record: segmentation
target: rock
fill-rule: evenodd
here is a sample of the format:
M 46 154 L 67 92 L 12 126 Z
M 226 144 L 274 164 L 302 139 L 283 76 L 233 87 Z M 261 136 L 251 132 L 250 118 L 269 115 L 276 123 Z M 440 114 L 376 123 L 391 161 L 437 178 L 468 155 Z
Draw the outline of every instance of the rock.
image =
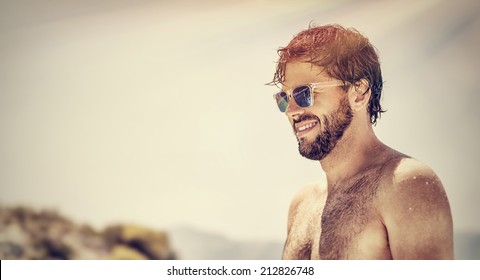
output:
M 151 259 L 175 259 L 173 252 L 169 249 L 169 245 L 166 233 L 154 231 L 146 228 L 134 225 L 118 225 L 116 226 L 111 226 L 104 231 L 104 235 L 107 236 L 107 239 L 115 244 L 123 244 L 135 249 Z
M 109 259 L 116 260 L 146 260 L 147 258 L 145 255 L 138 251 L 125 245 L 114 245 L 111 251 Z
M 109 227 L 103 231 L 98 232 L 86 225 L 78 225 L 57 213 L 53 211 L 35 211 L 29 208 L 23 207 L 8 208 L 0 207 L 0 259 L 174 259 L 175 255 L 170 248 L 166 233 L 134 225 L 117 225 Z

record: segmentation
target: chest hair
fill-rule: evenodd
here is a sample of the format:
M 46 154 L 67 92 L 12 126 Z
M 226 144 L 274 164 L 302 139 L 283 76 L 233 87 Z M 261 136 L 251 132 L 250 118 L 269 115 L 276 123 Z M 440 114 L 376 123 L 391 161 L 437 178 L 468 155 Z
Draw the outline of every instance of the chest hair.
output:
M 340 182 L 339 185 L 335 185 L 329 193 L 327 199 L 323 212 L 321 222 L 321 234 L 319 252 L 321 259 L 348 259 L 348 253 L 353 245 L 355 237 L 364 230 L 366 226 L 376 215 L 376 208 L 374 204 L 374 199 L 379 187 L 379 180 L 382 168 L 375 168 L 364 173 L 360 176 L 345 182 Z

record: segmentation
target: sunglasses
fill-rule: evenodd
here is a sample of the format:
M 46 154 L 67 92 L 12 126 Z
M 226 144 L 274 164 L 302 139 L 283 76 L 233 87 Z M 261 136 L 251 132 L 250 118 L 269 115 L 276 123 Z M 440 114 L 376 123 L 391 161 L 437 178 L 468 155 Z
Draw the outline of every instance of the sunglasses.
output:
M 312 106 L 314 101 L 313 94 L 315 93 L 315 89 L 321 88 L 325 88 L 345 85 L 345 83 L 341 81 L 337 80 L 338 81 L 333 81 L 314 83 L 300 85 L 296 87 L 289 93 L 289 91 L 282 91 L 275 94 L 273 96 L 278 106 L 279 110 L 283 113 L 286 111 L 290 98 L 294 100 L 298 106 L 304 108 Z

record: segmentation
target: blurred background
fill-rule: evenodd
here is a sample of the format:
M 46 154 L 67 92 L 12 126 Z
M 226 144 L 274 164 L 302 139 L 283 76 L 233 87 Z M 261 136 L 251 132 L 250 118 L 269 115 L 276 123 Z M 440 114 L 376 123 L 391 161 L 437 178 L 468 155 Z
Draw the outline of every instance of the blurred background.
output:
M 387 110 L 374 130 L 387 145 L 429 164 L 442 179 L 450 201 L 454 220 L 456 259 L 480 259 L 480 188 L 475 174 L 480 166 L 479 96 L 480 2 L 437 0 L 416 1 L 260 0 L 235 1 L 71 0 L 0 0 L 0 206 L 0 250 L 5 258 L 46 258 L 49 251 L 58 258 L 145 258 L 214 259 L 279 259 L 286 234 L 286 221 L 290 200 L 303 185 L 318 180 L 323 175 L 319 163 L 304 159 L 298 154 L 296 141 L 286 117 L 278 112 L 272 98 L 275 88 L 264 85 L 272 80 L 278 49 L 311 24 L 337 23 L 360 30 L 378 48 L 385 84 L 382 104 Z M 161 252 L 148 252 L 146 243 L 157 246 Z M 87 247 L 98 253 L 80 253 L 76 251 Z M 41 249 L 30 253 L 28 246 Z

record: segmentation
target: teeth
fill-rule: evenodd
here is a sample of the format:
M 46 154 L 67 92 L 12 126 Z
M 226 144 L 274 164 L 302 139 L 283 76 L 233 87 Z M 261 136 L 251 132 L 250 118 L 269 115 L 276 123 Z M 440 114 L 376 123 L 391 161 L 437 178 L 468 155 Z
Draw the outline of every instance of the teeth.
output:
M 315 126 L 316 122 L 312 122 L 314 123 L 310 123 L 302 126 L 298 128 L 299 133 L 300 132 L 310 128 L 314 126 Z

